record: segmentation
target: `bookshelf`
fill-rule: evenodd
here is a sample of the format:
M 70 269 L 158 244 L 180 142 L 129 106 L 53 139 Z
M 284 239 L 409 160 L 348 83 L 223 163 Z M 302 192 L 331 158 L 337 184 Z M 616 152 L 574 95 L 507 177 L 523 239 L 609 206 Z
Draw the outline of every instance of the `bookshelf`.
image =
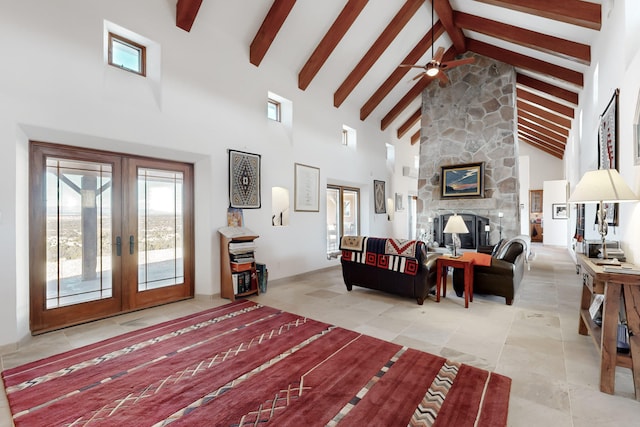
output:
M 220 234 L 220 251 L 221 297 L 229 299 L 233 301 L 237 298 L 252 295 L 259 295 L 259 290 L 255 259 L 254 255 L 255 247 L 254 239 L 260 237 L 250 230 L 244 227 L 223 227 L 218 230 Z

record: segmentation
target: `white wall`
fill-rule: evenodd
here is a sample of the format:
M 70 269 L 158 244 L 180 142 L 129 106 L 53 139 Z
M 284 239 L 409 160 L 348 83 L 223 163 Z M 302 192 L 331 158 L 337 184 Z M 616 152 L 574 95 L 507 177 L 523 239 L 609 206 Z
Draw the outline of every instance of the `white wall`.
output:
M 598 168 L 597 151 L 597 133 L 599 118 L 610 100 L 616 88 L 620 89 L 618 127 L 618 161 L 620 173 L 636 194 L 640 194 L 640 176 L 638 166 L 634 164 L 633 131 L 634 117 L 640 92 L 640 55 L 638 35 L 640 8 L 635 0 L 603 2 L 603 24 L 599 37 L 592 47 L 592 64 L 585 74 L 585 91 L 581 94 L 579 107 L 576 111 L 576 117 L 582 116 L 582 130 L 574 124 L 565 159 L 566 177 L 572 190 L 586 171 Z M 640 242 L 637 237 L 640 233 L 640 207 L 638 203 L 620 204 L 619 216 L 620 227 L 610 229 L 607 239 L 620 240 L 627 256 L 627 261 L 640 262 Z M 595 217 L 595 206 L 586 205 L 586 239 L 600 238 L 592 225 Z
M 370 192 L 374 178 L 393 182 L 385 162 L 385 142 L 394 141 L 391 128 L 381 133 L 378 120 L 360 121 L 357 107 L 346 105 L 336 110 L 329 99 L 335 87 L 324 87 L 315 81 L 303 92 L 297 88 L 296 64 L 287 63 L 284 54 L 296 46 L 274 45 L 259 68 L 248 63 L 249 45 L 269 7 L 269 2 L 256 3 L 254 13 L 247 13 L 244 2 L 204 2 L 190 34 L 175 26 L 175 1 L 136 0 L 39 2 L 34 0 L 15 2 L 3 0 L 0 18 L 0 49 L 4 57 L 0 73 L 0 206 L 0 268 L 4 273 L 0 289 L 0 348 L 14 345 L 28 334 L 28 141 L 32 139 L 185 161 L 195 163 L 196 219 L 196 294 L 219 294 L 218 228 L 225 225 L 228 202 L 227 171 L 227 149 L 238 149 L 262 155 L 262 209 L 244 211 L 245 224 L 259 234 L 257 258 L 267 265 L 272 280 L 338 264 L 337 260 L 326 260 L 324 189 L 328 181 L 361 187 L 362 234 L 385 236 L 393 231 L 386 215 L 374 215 Z M 106 19 L 158 43 L 156 62 L 160 65 L 153 82 L 103 64 L 103 30 Z M 291 212 L 289 227 L 271 227 L 271 187 L 288 187 L 293 207 L 294 165 L 297 161 L 320 168 L 320 213 Z M 268 90 L 286 98 L 293 104 L 293 125 L 290 130 L 266 119 L 266 102 Z M 344 123 L 357 131 L 357 147 L 345 148 L 340 143 Z M 387 187 L 388 194 L 415 189 L 415 181 L 398 180 Z
M 553 181 L 545 181 L 543 185 L 543 227 L 544 231 L 543 238 L 544 245 L 567 246 L 568 243 L 569 223 L 568 219 L 553 219 L 553 204 L 562 204 L 566 205 L 567 201 L 567 190 L 568 182 L 565 180 L 555 180 Z

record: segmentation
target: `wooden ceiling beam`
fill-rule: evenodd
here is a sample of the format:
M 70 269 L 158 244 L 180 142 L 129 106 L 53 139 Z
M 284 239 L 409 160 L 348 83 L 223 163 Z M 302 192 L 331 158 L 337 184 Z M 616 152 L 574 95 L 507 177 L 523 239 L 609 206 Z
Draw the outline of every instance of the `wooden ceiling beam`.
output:
M 516 79 L 516 83 L 527 87 L 550 95 L 568 102 L 577 106 L 578 104 L 579 97 L 578 93 L 562 88 L 520 73 L 517 73 Z
M 526 134 L 531 137 L 536 139 L 538 141 L 543 142 L 552 146 L 556 147 L 563 150 L 566 145 L 561 142 L 542 134 L 520 123 L 518 125 L 518 131 Z
M 541 117 L 536 116 L 524 110 L 518 109 L 518 117 L 521 117 L 529 121 L 536 123 L 541 126 L 547 129 L 556 133 L 566 139 L 569 137 L 569 130 L 556 124 Z
M 544 144 L 536 142 L 530 139 L 523 135 L 518 135 L 519 140 L 528 144 L 557 158 L 562 159 L 564 155 L 564 152 L 558 150 L 553 148 L 551 148 Z
M 517 100 L 517 107 L 518 111 L 526 111 L 536 116 L 541 117 L 558 125 L 567 129 L 571 129 L 571 120 L 565 117 L 559 115 L 553 112 L 542 109 L 530 103 L 521 100 Z
M 409 105 L 416 98 L 421 96 L 423 90 L 434 80 L 438 80 L 437 78 L 428 76 L 425 73 L 418 81 L 383 118 L 381 121 L 381 130 L 385 130 Z M 443 61 L 447 61 L 452 60 L 455 56 L 454 46 L 451 46 L 445 53 L 443 56 Z
M 413 134 L 411 136 L 411 145 L 414 145 L 420 141 L 420 129 Z
M 531 141 L 548 148 L 563 153 L 565 148 L 564 146 L 554 143 L 550 143 L 543 140 L 539 138 L 534 134 L 533 134 L 526 129 L 518 129 L 518 137 L 520 138 L 524 137 Z
M 397 138 L 399 139 L 403 137 L 416 123 L 420 122 L 421 118 L 421 106 L 398 128 L 397 133 Z
M 407 0 L 403 6 L 394 17 L 377 39 L 339 87 L 334 94 L 334 106 L 339 107 L 362 79 L 369 70 L 418 10 L 420 6 L 424 4 L 424 0 Z
M 583 86 L 584 77 L 582 73 L 540 60 L 486 43 L 468 37 L 467 42 L 467 46 L 470 51 L 492 58 L 519 68 L 525 69 L 551 76 L 570 83 L 582 88 Z
M 555 20 L 595 30 L 600 30 L 601 26 L 601 5 L 596 3 L 576 0 L 564 0 L 560 1 L 556 0 L 476 0 L 481 2 Z
M 457 26 L 465 29 L 477 32 L 533 49 L 578 62 L 585 65 L 590 65 L 591 59 L 590 50 L 590 46 L 545 34 L 529 30 L 492 20 L 461 12 L 454 12 L 454 19 Z
M 407 67 L 397 67 L 367 101 L 360 109 L 360 119 L 365 120 L 382 101 L 401 80 L 412 68 Z M 434 40 L 444 33 L 444 28 L 439 20 L 422 38 L 405 58 L 401 62 L 401 64 L 415 64 L 428 50 L 431 46 L 432 36 Z
M 574 109 L 565 105 L 559 103 L 535 94 L 531 92 L 524 90 L 521 88 L 516 88 L 516 92 L 517 98 L 534 104 L 541 107 L 546 108 L 559 114 L 563 115 L 572 119 L 574 118 Z
M 567 143 L 567 138 L 563 137 L 560 135 L 538 124 L 537 122 L 529 120 L 519 115 L 517 121 L 519 127 L 521 125 L 535 131 L 539 134 L 543 135 L 564 145 Z
M 250 63 L 258 67 L 295 4 L 296 0 L 275 0 L 263 21 L 250 46 Z
M 201 6 L 202 0 L 178 0 L 176 4 L 176 26 L 188 32 L 190 31 Z
M 466 39 L 462 31 L 455 23 L 453 10 L 450 4 L 449 0 L 431 0 L 434 9 L 445 30 L 452 41 L 457 53 L 461 54 L 467 51 L 466 43 Z
M 305 90 L 324 64 L 330 55 L 367 4 L 368 0 L 348 0 L 346 4 L 338 16 L 303 67 L 298 76 L 298 86 L 301 90 Z
M 411 102 L 421 95 L 423 90 L 435 79 L 424 74 L 418 81 L 398 102 L 384 117 L 381 121 L 381 130 L 383 131 L 408 107 Z
M 518 140 L 527 140 L 530 144 L 534 144 L 538 147 L 543 147 L 554 152 L 560 154 L 562 157 L 564 154 L 564 148 L 551 145 L 539 140 L 534 137 L 522 132 L 518 132 Z

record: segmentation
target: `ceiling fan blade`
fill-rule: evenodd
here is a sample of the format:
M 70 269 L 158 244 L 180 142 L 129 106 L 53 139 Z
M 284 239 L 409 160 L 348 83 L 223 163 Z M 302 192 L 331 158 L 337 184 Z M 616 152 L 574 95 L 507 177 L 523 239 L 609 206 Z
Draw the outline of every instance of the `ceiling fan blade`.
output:
M 451 68 L 462 65 L 474 63 L 475 59 L 475 58 L 471 57 L 469 58 L 464 58 L 462 59 L 449 61 L 441 63 L 440 68 L 443 69 Z
M 427 74 L 424 72 L 422 72 L 420 73 L 411 79 L 412 80 L 416 80 L 422 77 Z
M 423 69 L 427 67 L 420 65 L 404 64 L 400 64 L 399 67 L 419 68 L 421 68 Z
M 433 58 L 433 61 L 439 63 L 441 62 L 445 52 L 445 50 L 443 47 L 439 47 L 436 52 Z
M 449 80 L 445 73 L 441 70 L 436 76 L 440 81 L 440 85 L 443 86 L 444 86 L 449 83 Z

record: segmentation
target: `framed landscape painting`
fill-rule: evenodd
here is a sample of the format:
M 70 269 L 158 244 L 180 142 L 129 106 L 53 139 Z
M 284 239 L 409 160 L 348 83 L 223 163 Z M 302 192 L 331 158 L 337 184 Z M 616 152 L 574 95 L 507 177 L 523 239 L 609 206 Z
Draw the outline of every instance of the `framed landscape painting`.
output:
M 484 197 L 484 163 L 480 163 L 466 164 L 441 167 L 441 198 L 475 198 Z

